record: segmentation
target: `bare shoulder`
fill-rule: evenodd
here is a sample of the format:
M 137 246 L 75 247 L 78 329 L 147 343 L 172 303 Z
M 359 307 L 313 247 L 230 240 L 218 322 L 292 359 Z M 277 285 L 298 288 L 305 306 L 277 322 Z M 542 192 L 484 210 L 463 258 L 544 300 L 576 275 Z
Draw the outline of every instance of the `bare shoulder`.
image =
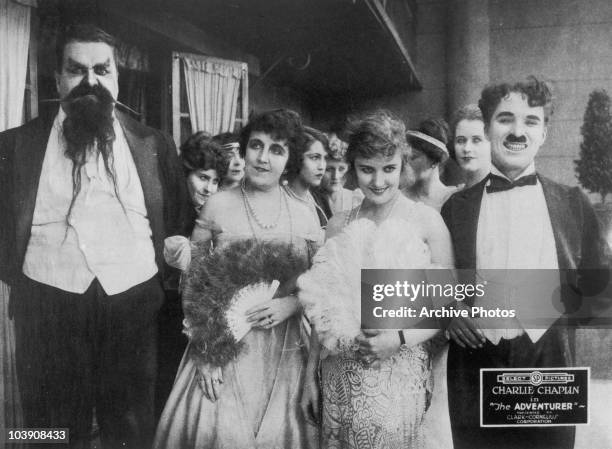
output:
M 236 212 L 241 211 L 241 197 L 238 189 L 231 189 L 233 190 L 224 191 L 216 193 L 210 197 L 200 211 L 196 224 L 213 229 L 221 228 L 223 224 L 230 222 L 235 219 Z
M 450 237 L 448 229 L 440 213 L 435 208 L 421 203 L 417 203 L 416 214 L 418 218 L 425 240 L 429 242 L 430 244 L 435 241 L 442 242 L 448 241 Z
M 223 210 L 234 209 L 237 203 L 241 202 L 240 189 L 231 189 L 216 193 L 209 198 L 205 205 L 204 209 L 211 211 L 218 212 L 222 212 Z
M 433 207 L 429 205 L 419 202 L 415 203 L 415 216 L 420 219 L 423 223 L 428 224 L 434 224 L 442 220 L 440 213 Z
M 291 213 L 293 219 L 298 229 L 296 229 L 300 235 L 313 235 L 322 233 L 318 217 L 316 213 L 316 209 L 304 202 L 298 200 L 288 195 L 286 197 Z
M 290 195 L 286 195 L 287 201 L 292 211 L 296 214 L 301 218 L 308 216 L 308 221 L 312 215 L 312 210 L 310 206 L 306 203 L 302 201 L 296 199 Z

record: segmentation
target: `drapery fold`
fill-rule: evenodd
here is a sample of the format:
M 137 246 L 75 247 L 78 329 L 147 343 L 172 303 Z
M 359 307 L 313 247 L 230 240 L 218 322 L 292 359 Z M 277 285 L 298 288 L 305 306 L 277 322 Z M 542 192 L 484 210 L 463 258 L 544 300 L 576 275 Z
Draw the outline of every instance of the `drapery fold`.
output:
M 248 76 L 247 64 L 202 56 L 180 54 L 185 81 L 192 132 L 205 131 L 213 135 L 225 132 L 233 131 L 235 122 L 241 82 Z
M 0 0 L 0 70 L 0 131 L 22 125 L 24 117 L 23 113 L 30 35 L 30 20 L 31 6 L 37 6 L 34 0 L 28 2 L 9 0 Z M 9 286 L 0 281 L 0 399 L 0 434 L 6 435 L 7 428 L 18 428 L 23 427 L 21 404 L 17 378 L 15 356 L 15 341 L 14 324 L 8 313 L 8 306 L 10 291 Z M 21 447 L 20 443 L 14 447 Z
M 0 61 L 3 61 L 0 65 L 0 131 L 21 125 L 23 121 L 23 108 L 30 35 L 30 14 L 31 8 L 10 0 L 0 0 Z

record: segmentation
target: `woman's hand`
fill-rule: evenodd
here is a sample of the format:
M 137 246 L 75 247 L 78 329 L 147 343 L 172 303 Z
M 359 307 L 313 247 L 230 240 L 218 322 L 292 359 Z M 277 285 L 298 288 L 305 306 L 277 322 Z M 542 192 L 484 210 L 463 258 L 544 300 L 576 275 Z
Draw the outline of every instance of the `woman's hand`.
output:
M 307 422 L 315 426 L 320 425 L 320 391 L 316 376 L 316 372 L 310 372 L 306 374 L 302 388 L 302 393 L 300 401 L 300 407 L 304 417 Z
M 370 365 L 375 364 L 376 367 L 379 362 L 387 359 L 399 351 L 400 345 L 399 336 L 397 330 L 365 330 L 355 339 L 359 347 L 357 353 L 360 360 Z
M 283 322 L 288 318 L 296 313 L 300 309 L 298 300 L 293 294 L 285 297 L 275 298 L 262 304 L 248 310 L 245 314 L 248 316 L 247 321 L 251 322 L 251 328 L 258 328 L 269 329 Z
M 219 397 L 222 387 L 223 381 L 222 368 L 201 362 L 196 362 L 197 371 L 196 378 L 205 395 L 210 401 L 215 402 Z
M 470 347 L 474 349 L 478 348 L 482 348 L 487 339 L 471 318 L 457 317 L 452 318 L 445 332 L 446 337 L 452 339 L 457 344 L 463 348 Z M 457 307 L 460 309 L 467 309 L 467 307 L 461 303 Z

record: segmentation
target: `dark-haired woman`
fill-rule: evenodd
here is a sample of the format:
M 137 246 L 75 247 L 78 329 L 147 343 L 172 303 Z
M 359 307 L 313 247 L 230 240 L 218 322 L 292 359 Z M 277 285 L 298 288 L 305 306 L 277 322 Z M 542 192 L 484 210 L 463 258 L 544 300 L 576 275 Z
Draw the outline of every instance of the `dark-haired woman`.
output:
M 476 104 L 471 104 L 457 110 L 453 115 L 451 122 L 452 146 L 453 150 L 451 154 L 461 169 L 465 177 L 465 187 L 468 188 L 478 183 L 489 174 L 491 166 L 491 145 L 485 134 L 484 127 L 484 121 L 481 110 Z
M 218 135 L 213 138 L 220 145 L 227 160 L 227 167 L 225 171 L 221 173 L 221 183 L 219 187 L 219 191 L 226 190 L 238 187 L 244 176 L 244 169 L 245 163 L 244 159 L 240 154 L 239 136 L 234 133 L 227 132 Z
M 331 216 L 331 211 L 325 201 L 321 204 L 315 200 L 311 190 L 320 186 L 326 169 L 326 159 L 329 154 L 329 145 L 327 137 L 321 132 L 313 128 L 305 127 L 303 136 L 304 138 L 303 144 L 299 151 L 301 154 L 301 161 L 299 165 L 294 167 L 288 165 L 287 170 L 288 183 L 286 186 L 287 191 L 291 196 L 307 205 L 317 217 L 322 227 L 326 226 L 328 221 Z
M 226 172 L 228 164 L 227 158 L 218 142 L 206 132 L 200 131 L 190 136 L 180 147 L 180 158 L 186 178 L 189 196 L 192 207 L 189 221 L 185 224 L 184 235 L 190 236 L 194 228 L 196 219 L 205 203 L 219 188 L 222 173 Z M 172 236 L 165 239 L 164 256 L 167 263 L 171 266 L 184 271 L 189 264 L 191 256 L 189 240 L 181 236 Z
M 208 327 L 223 327 L 224 318 L 210 322 L 209 316 L 226 305 L 218 303 L 203 312 L 202 319 L 207 325 L 196 327 L 197 317 L 192 317 L 187 313 L 199 301 L 207 304 L 206 292 L 200 297 L 200 280 L 191 276 L 200 269 L 217 269 L 208 262 L 214 260 L 228 268 L 227 273 L 217 273 L 221 277 L 240 278 L 244 269 L 253 270 L 253 265 L 277 252 L 291 251 L 292 256 L 274 264 L 280 272 L 291 261 L 306 264 L 314 242 L 322 238 L 319 223 L 306 205 L 290 197 L 279 181 L 288 164 L 299 164 L 298 148 L 301 143 L 303 129 L 299 115 L 288 110 L 277 110 L 255 115 L 241 132 L 240 151 L 245 160 L 245 178 L 240 188 L 223 191 L 210 198 L 201 211 L 191 239 L 205 248 L 211 241 L 215 250 L 210 254 L 193 260 L 187 276 L 184 297 L 186 316 L 186 333 L 192 337 L 158 426 L 154 448 L 277 448 L 298 449 L 312 447 L 315 443 L 312 432 L 300 413 L 298 403 L 305 362 L 300 337 L 301 310 L 294 294 L 294 279 L 282 283 L 275 297 L 251 308 L 242 316 L 252 327 L 240 341 L 244 347 L 234 352 L 237 343 L 233 338 L 223 340 L 224 344 L 216 344 L 229 330 L 204 338 Z M 213 279 L 208 279 L 216 286 L 229 291 L 243 289 L 236 280 L 221 286 Z M 270 273 L 268 266 L 261 266 L 262 277 L 282 280 L 282 272 Z M 262 249 L 251 258 L 239 251 L 247 247 Z
M 410 165 L 414 174 L 414 179 L 408 180 L 404 192 L 409 198 L 428 205 L 439 211 L 446 200 L 460 188 L 444 185 L 440 179 L 440 169 L 449 156 L 447 145 L 449 133 L 448 125 L 441 119 L 427 119 L 421 122 L 417 130 L 407 132 L 407 142 L 411 149 L 409 160 Z
M 188 191 L 194 210 L 198 213 L 213 193 L 216 193 L 219 187 L 221 176 L 228 164 L 223 155 L 221 146 L 207 133 L 200 131 L 189 137 L 181 147 L 181 153 L 180 157 L 186 176 Z

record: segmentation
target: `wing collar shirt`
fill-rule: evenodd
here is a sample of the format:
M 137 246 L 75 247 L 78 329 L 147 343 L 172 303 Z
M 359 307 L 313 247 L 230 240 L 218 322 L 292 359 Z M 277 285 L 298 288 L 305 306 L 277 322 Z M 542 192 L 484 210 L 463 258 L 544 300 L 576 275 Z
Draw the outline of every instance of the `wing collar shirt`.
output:
M 72 161 L 65 156 L 66 143 L 62 131 L 62 124 L 66 114 L 60 109 L 51 130 L 41 171 L 30 237 L 23 266 L 23 273 L 35 281 L 73 293 L 84 293 L 96 277 L 108 295 L 118 294 L 153 277 L 157 272 L 151 229 L 147 215 L 141 183 L 126 139 L 121 126 L 116 117 L 113 124 L 116 137 L 113 145 L 112 162 L 114 166 L 118 197 L 111 179 L 107 174 L 102 155 L 92 151 L 81 171 L 81 188 L 67 221 L 67 217 L 72 197 Z
M 554 307 L 553 297 L 559 290 L 558 261 L 553 231 L 542 187 L 538 179 L 535 185 L 528 185 L 493 193 L 484 192 L 478 222 L 476 256 L 479 282 L 486 281 L 485 296 L 477 299 L 474 305 L 489 309 L 516 310 L 517 319 L 510 318 L 505 320 L 505 326 L 491 324 L 488 320 L 481 323 L 486 337 L 494 344 L 498 344 L 501 338 L 512 339 L 526 332 L 533 342 L 537 341 L 559 313 Z M 521 322 L 521 318 L 533 318 L 542 317 L 537 329 L 526 329 Z M 519 177 L 535 173 L 535 166 L 533 162 Z M 493 167 L 490 173 L 506 178 L 500 171 Z

